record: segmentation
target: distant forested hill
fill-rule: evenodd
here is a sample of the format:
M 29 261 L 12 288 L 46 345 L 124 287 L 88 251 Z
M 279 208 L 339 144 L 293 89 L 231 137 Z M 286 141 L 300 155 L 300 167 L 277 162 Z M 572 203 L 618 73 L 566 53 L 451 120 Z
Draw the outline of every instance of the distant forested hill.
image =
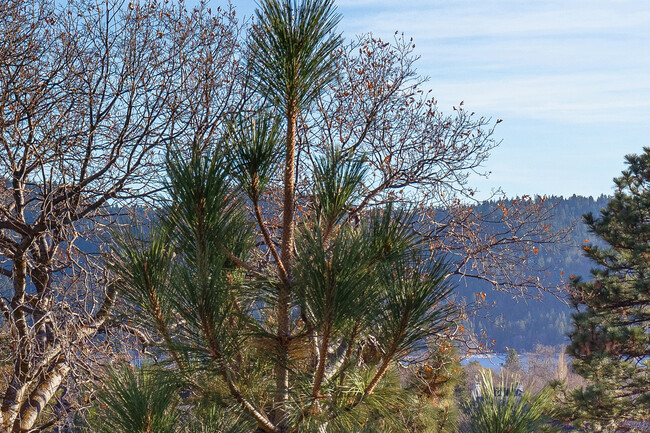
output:
M 458 282 L 456 294 L 462 300 L 473 302 L 476 298 L 476 293 L 485 292 L 487 297 L 484 302 L 488 307 L 469 317 L 469 328 L 493 351 L 504 351 L 507 347 L 522 351 L 534 350 L 535 344 L 556 345 L 565 343 L 571 324 L 571 308 L 556 297 L 548 294 L 543 295 L 541 300 L 513 298 L 512 295 L 493 291 L 487 282 L 468 280 Z M 598 198 L 575 196 L 569 198 L 549 197 L 547 202 L 555 205 L 554 217 L 551 221 L 554 228 L 574 227 L 565 245 L 557 245 L 541 250 L 535 257 L 535 266 L 542 269 L 549 287 L 558 286 L 566 283 L 570 275 L 579 275 L 586 279 L 590 279 L 590 270 L 594 265 L 582 255 L 586 239 L 594 243 L 599 243 L 587 230 L 581 219 L 582 214 L 591 212 L 597 215 L 610 199 L 606 195 Z M 497 202 L 486 202 L 474 209 L 484 212 L 497 205 Z
M 457 282 L 456 297 L 467 302 L 475 302 L 477 293 L 486 293 L 486 298 L 483 304 L 489 308 L 482 308 L 474 315 L 470 315 L 467 327 L 490 349 L 496 351 L 505 351 L 506 347 L 514 348 L 519 352 L 533 350 L 536 344 L 555 345 L 566 343 L 566 333 L 570 330 L 571 316 L 571 308 L 552 295 L 544 295 L 541 301 L 529 299 L 514 298 L 508 294 L 494 291 L 487 282 L 468 279 Z M 555 228 L 574 227 L 566 244 L 553 246 L 548 249 L 541 248 L 539 252 L 534 258 L 537 267 L 542 269 L 550 288 L 567 282 L 569 275 L 580 275 L 588 279 L 592 263 L 584 258 L 582 249 L 586 239 L 597 243 L 597 239 L 590 235 L 580 220 L 582 215 L 589 212 L 596 214 L 608 203 L 610 197 L 602 196 L 598 198 L 575 196 L 569 198 L 549 197 L 547 202 L 555 205 L 554 218 L 550 221 Z M 97 239 L 81 239 L 76 242 L 78 247 L 87 252 L 97 252 Z M 485 213 L 497 206 L 498 202 L 487 202 L 474 207 L 475 211 Z M 0 278 L 0 296 L 7 294 L 4 285 L 9 283 L 8 279 Z

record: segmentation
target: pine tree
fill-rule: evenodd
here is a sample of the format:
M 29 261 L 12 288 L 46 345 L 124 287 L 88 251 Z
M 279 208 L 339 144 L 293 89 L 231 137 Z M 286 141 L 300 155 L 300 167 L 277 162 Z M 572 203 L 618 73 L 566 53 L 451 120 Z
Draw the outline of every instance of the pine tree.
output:
M 573 363 L 575 370 L 589 380 L 590 385 L 571 394 L 578 417 L 596 424 L 613 426 L 625 419 L 642 419 L 650 416 L 650 169 L 650 148 L 645 148 L 643 154 L 626 156 L 628 167 L 621 177 L 614 179 L 616 186 L 615 196 L 602 211 L 599 219 L 588 213 L 583 217 L 590 230 L 609 245 L 602 248 L 588 243 L 584 248 L 588 257 L 599 266 L 592 270 L 593 281 L 585 282 L 578 278 L 574 278 L 572 300 L 578 311 L 573 316 L 574 327 L 568 352 L 575 358 Z
M 519 355 L 514 348 L 510 348 L 507 353 L 505 363 L 505 368 L 511 373 L 517 373 L 522 371 Z
M 157 347 L 171 368 L 184 378 L 192 400 L 211 393 L 214 407 L 242 415 L 266 433 L 384 431 L 398 422 L 386 415 L 407 403 L 394 369 L 412 353 L 425 350 L 428 339 L 441 334 L 457 315 L 455 306 L 446 300 L 451 288 L 448 267 L 414 230 L 414 213 L 388 202 L 350 219 L 350 209 L 360 202 L 369 165 L 363 152 L 345 151 L 335 143 L 312 155 L 307 178 L 312 190 L 299 196 L 296 189 L 297 118 L 306 110 L 319 88 L 333 80 L 333 54 L 340 42 L 333 29 L 338 19 L 331 0 L 306 0 L 302 2 L 261 1 L 251 39 L 253 85 L 269 104 L 250 118 L 234 118 L 229 133 L 207 147 L 178 145 L 167 157 L 167 204 L 157 209 L 157 221 L 150 233 L 138 233 L 130 228 L 117 236 L 111 264 L 122 297 L 134 310 L 132 315 L 139 328 L 157 336 Z M 276 207 L 282 212 L 274 228 L 270 213 Z M 126 378 L 115 382 L 134 383 Z

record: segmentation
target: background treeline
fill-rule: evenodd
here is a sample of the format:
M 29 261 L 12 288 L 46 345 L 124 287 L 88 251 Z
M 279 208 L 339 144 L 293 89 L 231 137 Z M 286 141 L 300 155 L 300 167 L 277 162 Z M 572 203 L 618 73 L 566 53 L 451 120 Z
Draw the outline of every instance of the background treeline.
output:
M 552 346 L 564 344 L 568 341 L 566 334 L 570 331 L 572 309 L 562 297 L 561 290 L 557 297 L 548 293 L 530 293 L 531 297 L 527 298 L 515 297 L 511 294 L 491 290 L 491 285 L 486 281 L 467 279 L 461 279 L 458 283 L 456 293 L 460 300 L 469 303 L 479 302 L 483 307 L 473 314 L 468 315 L 469 328 L 483 345 L 493 351 L 504 352 L 510 347 L 520 351 L 533 351 L 537 344 Z M 592 212 L 596 217 L 611 198 L 605 195 L 595 198 L 574 195 L 568 198 L 552 196 L 547 199 L 554 207 L 554 215 L 549 222 L 556 229 L 572 227 L 564 242 L 553 245 L 540 246 L 539 251 L 529 262 L 530 268 L 537 268 L 540 279 L 545 279 L 547 287 L 565 288 L 572 274 L 589 280 L 590 270 L 594 265 L 585 257 L 583 249 L 588 242 L 598 245 L 602 242 L 587 231 L 587 227 L 582 222 L 582 215 Z M 508 201 L 488 201 L 474 207 L 476 212 L 486 213 L 500 204 L 508 204 Z M 481 298 L 481 293 L 486 294 L 485 299 Z
M 570 330 L 572 308 L 567 303 L 561 291 L 566 288 L 570 275 L 581 276 L 588 280 L 593 265 L 584 255 L 585 240 L 598 245 L 602 242 L 587 231 L 587 227 L 582 222 L 582 215 L 591 212 L 596 216 L 611 198 L 603 194 L 597 198 L 574 195 L 568 198 L 552 196 L 546 199 L 553 207 L 554 217 L 548 222 L 555 229 L 572 228 L 563 243 L 543 246 L 531 261 L 530 267 L 538 269 L 539 276 L 549 288 L 558 288 L 557 296 L 547 293 L 530 293 L 527 298 L 517 297 L 511 294 L 492 290 L 490 282 L 468 278 L 456 278 L 455 295 L 460 303 L 468 305 L 468 309 L 474 312 L 467 315 L 468 323 L 467 330 L 483 348 L 498 352 L 506 352 L 510 347 L 520 352 L 532 352 L 538 344 L 549 346 L 568 344 L 567 334 Z M 511 200 L 499 201 L 486 201 L 474 207 L 475 211 L 488 214 L 499 205 L 508 204 Z M 97 252 L 97 244 L 81 240 L 80 247 L 89 252 Z M 6 293 L 8 280 L 2 280 L 1 290 Z M 145 214 L 137 212 L 143 219 Z M 484 300 L 479 294 L 485 294 Z

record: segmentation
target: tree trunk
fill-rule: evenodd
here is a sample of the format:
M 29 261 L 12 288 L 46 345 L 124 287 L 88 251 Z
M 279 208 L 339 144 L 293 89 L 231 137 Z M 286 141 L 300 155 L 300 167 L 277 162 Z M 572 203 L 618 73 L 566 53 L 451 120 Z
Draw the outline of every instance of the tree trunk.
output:
M 13 348 L 16 353 L 14 361 L 14 371 L 11 381 L 4 394 L 2 405 L 2 433 L 9 433 L 12 425 L 17 418 L 21 405 L 30 382 L 26 376 L 29 366 L 28 359 L 31 345 L 28 333 L 29 331 L 24 311 L 21 307 L 25 301 L 26 287 L 27 264 L 23 256 L 15 256 L 13 260 L 13 277 L 14 295 L 11 302 L 12 311 L 12 333 L 16 344 Z
M 10 384 L 5 393 L 2 406 L 2 425 L 0 431 L 0 433 L 9 433 L 12 431 L 12 427 L 18 416 L 21 403 L 23 400 L 29 384 L 22 382 L 14 375 Z
M 13 428 L 12 433 L 21 433 L 28 432 L 34 425 L 38 417 L 42 412 L 45 406 L 50 400 L 58 389 L 70 369 L 66 362 L 60 361 L 44 376 L 38 385 L 31 394 L 29 398 L 23 405 L 20 411 L 20 418 L 16 420 Z
M 290 328 L 290 288 L 292 275 L 294 239 L 294 211 L 295 189 L 295 158 L 297 111 L 297 103 L 293 100 L 287 107 L 287 140 L 284 178 L 283 219 L 281 249 L 282 263 L 287 275 L 287 282 L 279 285 L 277 314 L 278 322 L 278 346 L 280 359 L 275 369 L 277 394 L 275 401 L 276 405 L 274 421 L 282 430 L 286 428 L 284 419 L 289 387 L 289 371 L 286 364 L 288 360 L 288 348 Z

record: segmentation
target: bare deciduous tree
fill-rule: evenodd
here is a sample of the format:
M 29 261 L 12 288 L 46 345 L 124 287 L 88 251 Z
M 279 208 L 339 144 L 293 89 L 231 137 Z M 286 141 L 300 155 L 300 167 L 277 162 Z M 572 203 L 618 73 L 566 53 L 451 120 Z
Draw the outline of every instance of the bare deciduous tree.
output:
M 61 8 L 45 0 L 10 0 L 0 5 L 0 153 L 0 272 L 11 286 L 0 294 L 0 307 L 11 334 L 11 372 L 3 385 L 0 432 L 29 432 L 70 372 L 81 376 L 106 340 L 96 336 L 103 331 L 116 294 L 95 256 L 105 226 L 115 222 L 114 211 L 129 200 L 144 198 L 160 188 L 160 162 L 168 144 L 177 140 L 209 142 L 240 97 L 240 67 L 236 59 L 239 27 L 231 10 L 208 11 L 205 6 L 190 12 L 181 7 L 147 3 L 73 1 Z M 56 417 L 40 419 L 41 425 L 57 421 Z
M 487 213 L 476 212 L 475 191 L 468 181 L 471 174 L 485 175 L 481 166 L 498 143 L 494 136 L 494 127 L 499 123 L 467 111 L 462 101 L 448 115 L 442 112 L 426 87 L 428 83 L 415 69 L 417 58 L 413 41 L 396 32 L 394 41 L 386 42 L 370 34 L 359 37 L 338 50 L 336 58 L 337 77 L 319 97 L 313 110 L 305 114 L 299 127 L 299 164 L 306 168 L 304 175 L 308 176 L 316 155 L 330 146 L 340 146 L 346 152 L 359 152 L 365 155 L 372 174 L 367 179 L 361 201 L 348 211 L 354 219 L 367 208 L 382 205 L 389 201 L 396 201 L 419 208 L 420 233 L 429 240 L 432 249 L 445 252 L 453 265 L 453 273 L 459 277 L 486 280 L 496 289 L 526 296 L 549 290 L 539 269 L 529 265 L 529 259 L 547 245 L 564 241 L 567 232 L 547 225 L 555 207 L 543 197 L 524 196 L 520 199 L 504 201 Z M 305 180 L 303 194 L 309 195 L 309 182 Z M 500 199 L 500 193 L 495 192 L 493 198 Z

